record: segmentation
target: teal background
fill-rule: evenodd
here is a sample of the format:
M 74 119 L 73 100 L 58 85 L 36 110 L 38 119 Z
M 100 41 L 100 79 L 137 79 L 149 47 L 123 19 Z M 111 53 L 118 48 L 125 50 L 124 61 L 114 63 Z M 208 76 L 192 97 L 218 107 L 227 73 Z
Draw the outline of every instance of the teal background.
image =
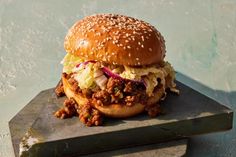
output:
M 145 20 L 153 25 L 162 33 L 166 40 L 167 54 L 166 59 L 171 62 L 178 72 L 177 78 L 181 81 L 204 94 L 230 107 L 234 110 L 236 109 L 236 21 L 236 1 L 232 0 L 180 0 L 176 1 L 164 0 L 150 0 L 146 1 L 142 0 L 130 0 L 126 1 L 122 0 L 72 0 L 68 1 L 58 0 L 43 0 L 39 1 L 33 0 L 1 0 L 0 3 L 0 111 L 0 157 L 13 157 L 13 150 L 11 144 L 8 126 L 8 121 L 34 97 L 38 92 L 55 86 L 59 80 L 62 67 L 59 63 L 65 54 L 63 47 L 64 36 L 73 23 L 87 15 L 98 13 L 119 13 L 139 18 Z M 231 131 L 200 136 L 193 137 L 190 141 L 187 156 L 235 156 L 236 152 L 236 131 L 234 127 Z

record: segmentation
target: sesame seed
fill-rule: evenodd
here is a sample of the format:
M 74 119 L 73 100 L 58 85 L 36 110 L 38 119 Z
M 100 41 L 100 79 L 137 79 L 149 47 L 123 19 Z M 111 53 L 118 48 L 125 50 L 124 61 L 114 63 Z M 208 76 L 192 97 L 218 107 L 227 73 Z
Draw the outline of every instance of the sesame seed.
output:
M 141 36 L 142 40 L 143 42 L 144 40 L 144 36 Z
M 99 32 L 97 32 L 96 35 L 101 36 L 101 33 Z
M 152 51 L 152 48 L 149 48 L 149 51 Z
M 139 59 L 140 58 L 136 58 L 137 62 Z
M 142 43 L 141 47 L 144 48 L 144 45 Z
M 131 57 L 131 53 L 129 53 L 128 56 Z
M 130 49 L 131 49 L 131 46 L 128 45 L 127 48 Z
M 141 45 L 141 42 L 138 42 L 138 45 Z

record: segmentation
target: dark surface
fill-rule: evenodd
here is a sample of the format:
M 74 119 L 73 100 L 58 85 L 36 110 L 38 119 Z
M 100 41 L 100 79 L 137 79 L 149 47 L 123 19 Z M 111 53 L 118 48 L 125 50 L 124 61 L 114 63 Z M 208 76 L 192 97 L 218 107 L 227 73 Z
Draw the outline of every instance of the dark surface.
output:
M 188 139 L 183 139 L 179 140 L 176 140 L 168 142 L 155 144 L 140 146 L 129 148 L 116 150 L 99 153 L 92 154 L 88 155 L 84 155 L 83 157 L 106 157 L 111 156 L 134 157 L 183 157 L 186 153 Z
M 14 117 L 9 123 L 9 127 L 11 135 L 12 142 L 14 150 L 14 154 L 15 153 L 17 157 L 19 153 L 19 144 L 22 137 L 23 137 L 40 113 L 40 112 L 43 108 L 49 104 L 47 100 L 50 95 L 52 95 L 52 90 L 46 90 L 41 92 L 26 105 L 18 114 L 14 116 Z
M 27 153 L 34 154 L 39 154 L 42 156 L 49 156 L 61 154 L 65 155 L 94 153 L 100 151 L 110 150 L 138 145 L 148 144 L 187 137 L 195 135 L 220 131 L 226 130 L 232 128 L 232 122 L 233 112 L 229 109 L 221 105 L 215 101 L 195 91 L 179 82 L 177 82 L 181 92 L 179 96 L 170 93 L 167 98 L 162 104 L 166 114 L 152 119 L 145 115 L 141 115 L 133 118 L 118 120 L 107 119 L 105 125 L 100 127 L 95 127 L 89 128 L 80 123 L 76 117 L 70 119 L 62 120 L 53 117 L 52 114 L 62 104 L 63 98 L 57 99 L 53 93 L 52 89 L 47 91 L 41 92 L 32 102 L 38 103 L 38 106 L 44 106 L 38 116 L 33 112 L 40 112 L 36 108 L 32 107 L 30 103 L 15 117 L 10 121 L 10 127 L 14 149 L 16 154 L 18 154 L 19 147 L 18 147 L 20 139 L 25 135 L 26 130 L 30 128 L 32 137 L 40 139 L 40 143 L 32 145 Z M 35 119 L 34 123 L 31 121 L 22 125 L 21 124 L 24 119 Z

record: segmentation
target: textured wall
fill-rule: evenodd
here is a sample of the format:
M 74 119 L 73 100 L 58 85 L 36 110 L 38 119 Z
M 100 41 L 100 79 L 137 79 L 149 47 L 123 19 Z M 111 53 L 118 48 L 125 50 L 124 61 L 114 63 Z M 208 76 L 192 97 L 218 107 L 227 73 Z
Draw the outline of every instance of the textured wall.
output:
M 142 19 L 152 24 L 157 27 L 166 39 L 167 51 L 167 58 L 181 74 L 178 74 L 178 79 L 205 94 L 231 107 L 235 110 L 236 106 L 236 36 L 236 2 L 233 0 L 222 1 L 224 0 L 181 0 L 177 1 L 161 0 L 157 1 L 153 0 L 146 1 L 142 0 L 117 1 L 113 0 L 95 0 L 91 1 L 83 0 L 78 1 L 74 0 L 69 1 L 55 0 L 48 1 L 46 0 L 37 1 L 25 0 L 0 0 L 0 107 L 0 157 L 5 156 L 11 157 L 13 155 L 7 123 L 16 113 L 40 91 L 55 86 L 60 76 L 61 68 L 60 61 L 63 57 L 64 53 L 63 46 L 64 37 L 69 27 L 77 20 L 87 15 L 107 12 L 124 14 Z M 196 137 L 191 139 L 188 156 L 234 156 L 236 153 L 235 147 L 236 143 L 236 130 L 234 129 L 228 132 Z

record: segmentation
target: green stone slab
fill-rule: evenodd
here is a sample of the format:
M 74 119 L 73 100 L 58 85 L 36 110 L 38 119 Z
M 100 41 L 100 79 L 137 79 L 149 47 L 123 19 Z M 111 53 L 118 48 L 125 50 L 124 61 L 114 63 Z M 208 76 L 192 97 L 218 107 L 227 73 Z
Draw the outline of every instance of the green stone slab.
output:
M 141 145 L 157 143 L 188 137 L 196 135 L 221 131 L 232 129 L 233 111 L 213 100 L 199 93 L 187 86 L 179 82 L 176 82 L 181 92 L 179 96 L 169 93 L 168 97 L 162 104 L 166 114 L 155 118 L 150 118 L 145 114 L 126 119 L 106 119 L 104 126 L 94 127 L 86 127 L 80 123 L 77 117 L 64 120 L 57 119 L 51 114 L 61 106 L 64 98 L 57 99 L 53 93 L 53 89 L 46 91 L 39 94 L 32 102 L 38 103 L 38 106 L 45 106 L 36 113 L 26 108 L 31 108 L 31 103 L 9 122 L 11 132 L 12 140 L 16 156 L 19 154 L 19 144 L 23 136 L 24 138 L 23 143 L 28 146 L 23 154 L 27 156 L 69 156 L 100 152 Z M 25 123 L 27 119 L 32 118 L 31 123 Z M 22 122 L 26 124 L 22 124 L 22 130 L 20 127 Z M 44 92 L 48 93 L 43 95 Z

